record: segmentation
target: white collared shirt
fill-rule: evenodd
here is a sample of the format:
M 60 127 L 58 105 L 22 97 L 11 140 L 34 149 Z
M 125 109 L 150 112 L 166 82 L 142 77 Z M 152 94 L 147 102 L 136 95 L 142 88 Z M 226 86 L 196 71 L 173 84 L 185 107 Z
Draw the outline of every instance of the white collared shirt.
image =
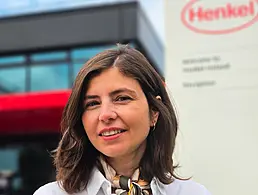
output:
M 184 181 L 179 180 L 175 179 L 171 184 L 166 185 L 162 183 L 157 179 L 153 178 L 151 182 L 151 186 L 152 192 L 153 195 L 211 195 L 205 187 L 201 185 L 190 180 Z M 74 194 L 75 195 L 111 195 L 111 184 L 102 174 L 96 167 L 93 171 L 91 179 L 89 181 L 86 189 L 78 193 Z M 53 182 L 45 185 L 39 188 L 33 195 L 70 195 L 64 191 L 58 184 L 57 182 Z

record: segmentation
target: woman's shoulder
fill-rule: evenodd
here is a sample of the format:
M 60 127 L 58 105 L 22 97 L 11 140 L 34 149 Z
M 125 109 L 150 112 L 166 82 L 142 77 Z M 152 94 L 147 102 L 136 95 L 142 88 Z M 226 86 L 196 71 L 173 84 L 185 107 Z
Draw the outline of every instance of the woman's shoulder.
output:
M 181 180 L 175 179 L 171 184 L 167 185 L 166 190 L 167 193 L 165 194 L 171 195 L 169 194 L 178 195 L 211 195 L 211 193 L 202 185 L 198 183 L 193 181 L 194 180 Z
M 68 195 L 60 186 L 57 181 L 49 183 L 48 183 L 42 186 L 38 189 L 35 191 L 33 195 Z

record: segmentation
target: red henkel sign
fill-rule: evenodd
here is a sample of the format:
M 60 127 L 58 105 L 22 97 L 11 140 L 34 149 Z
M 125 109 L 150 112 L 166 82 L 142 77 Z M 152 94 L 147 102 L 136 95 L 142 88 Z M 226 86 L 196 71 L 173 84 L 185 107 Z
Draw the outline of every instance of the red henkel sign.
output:
M 233 1 L 217 7 L 210 7 L 204 6 L 204 3 L 208 3 L 210 1 L 194 0 L 188 3 L 183 9 L 181 13 L 181 19 L 184 25 L 191 30 L 198 33 L 211 34 L 223 34 L 230 33 L 241 30 L 250 26 L 254 24 L 258 19 L 258 0 L 246 1 L 246 4 L 240 4 L 232 3 L 236 1 Z M 213 22 L 213 26 L 218 27 L 215 29 L 210 29 L 210 23 Z M 221 24 L 224 23 L 224 26 Z

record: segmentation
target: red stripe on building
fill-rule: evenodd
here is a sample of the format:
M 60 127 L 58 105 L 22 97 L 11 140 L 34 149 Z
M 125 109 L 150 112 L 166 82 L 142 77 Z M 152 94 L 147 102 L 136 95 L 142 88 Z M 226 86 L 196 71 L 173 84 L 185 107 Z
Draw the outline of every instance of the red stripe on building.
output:
M 0 95 L 0 135 L 20 134 L 51 133 L 55 133 L 59 131 L 60 127 L 60 121 L 63 109 L 68 99 L 70 94 L 70 90 L 65 91 L 54 91 L 31 93 L 26 93 L 6 95 Z

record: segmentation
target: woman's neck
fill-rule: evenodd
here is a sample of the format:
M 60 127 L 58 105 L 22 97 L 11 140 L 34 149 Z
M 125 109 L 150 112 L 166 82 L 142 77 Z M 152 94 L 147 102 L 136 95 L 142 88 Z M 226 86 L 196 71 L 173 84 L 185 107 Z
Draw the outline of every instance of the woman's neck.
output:
M 107 157 L 107 161 L 109 165 L 113 167 L 117 174 L 122 175 L 129 177 L 131 177 L 136 169 L 138 168 L 142 157 L 144 153 L 146 147 L 146 143 L 140 146 L 140 147 L 130 154 L 128 154 L 125 156 L 123 156 L 112 158 Z

